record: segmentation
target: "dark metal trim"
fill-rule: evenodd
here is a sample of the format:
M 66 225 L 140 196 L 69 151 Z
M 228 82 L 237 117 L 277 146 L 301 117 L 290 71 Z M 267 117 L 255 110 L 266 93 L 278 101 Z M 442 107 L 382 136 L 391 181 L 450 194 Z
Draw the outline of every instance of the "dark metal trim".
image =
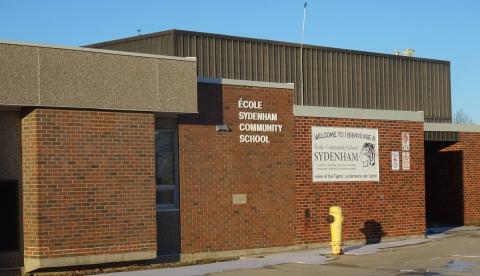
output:
M 436 131 L 435 131 L 425 131 L 424 134 L 424 141 L 445 141 L 456 142 L 460 141 L 459 132 Z

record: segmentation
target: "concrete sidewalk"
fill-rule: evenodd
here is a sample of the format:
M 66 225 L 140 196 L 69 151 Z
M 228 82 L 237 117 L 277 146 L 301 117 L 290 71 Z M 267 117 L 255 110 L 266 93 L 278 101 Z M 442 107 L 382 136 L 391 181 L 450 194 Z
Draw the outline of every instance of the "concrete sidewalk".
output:
M 104 275 L 119 276 L 131 276 L 135 275 L 146 276 L 188 276 L 212 274 L 217 275 L 323 275 L 335 274 L 337 276 L 346 275 L 480 275 L 480 227 L 460 227 L 456 228 L 437 228 L 429 229 L 427 238 L 397 241 L 361 246 L 345 247 L 345 255 L 333 258 L 329 256 L 330 248 L 272 254 L 259 257 L 245 257 L 239 260 L 199 265 L 160 269 L 114 273 Z

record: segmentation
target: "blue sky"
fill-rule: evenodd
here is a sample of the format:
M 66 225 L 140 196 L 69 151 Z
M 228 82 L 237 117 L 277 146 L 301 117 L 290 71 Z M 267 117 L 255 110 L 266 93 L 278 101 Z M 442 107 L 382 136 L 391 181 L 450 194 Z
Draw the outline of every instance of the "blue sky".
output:
M 218 0 L 185 0 L 181 1 L 151 0 L 72 0 L 68 1 L 54 0 L 31 1 L 17 0 L 0 0 L 0 40 L 11 40 L 76 46 L 135 35 L 137 29 L 141 29 L 143 34 L 173 28 L 288 41 L 299 42 L 304 0 L 244 0 L 240 1 Z M 476 123 L 480 123 L 480 108 L 476 108 L 480 100 L 480 87 L 477 81 L 480 77 L 480 0 L 403 0 L 399 1 L 385 0 L 310 0 L 308 5 L 305 43 L 326 46 L 386 53 L 392 53 L 397 49 L 413 48 L 417 57 L 451 60 L 453 110 L 462 109 L 472 117 Z

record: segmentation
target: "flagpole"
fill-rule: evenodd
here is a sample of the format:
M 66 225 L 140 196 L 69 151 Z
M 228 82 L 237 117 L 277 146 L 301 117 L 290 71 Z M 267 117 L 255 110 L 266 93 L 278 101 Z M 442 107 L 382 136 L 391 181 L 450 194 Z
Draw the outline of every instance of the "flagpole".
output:
M 305 2 L 304 5 L 304 10 L 302 27 L 301 38 L 300 58 L 300 71 L 301 79 L 300 86 L 300 90 L 301 100 L 300 98 L 301 105 L 304 105 L 304 88 L 303 90 L 304 85 L 303 66 L 303 52 L 304 36 L 305 22 L 306 18 L 306 14 L 307 2 Z

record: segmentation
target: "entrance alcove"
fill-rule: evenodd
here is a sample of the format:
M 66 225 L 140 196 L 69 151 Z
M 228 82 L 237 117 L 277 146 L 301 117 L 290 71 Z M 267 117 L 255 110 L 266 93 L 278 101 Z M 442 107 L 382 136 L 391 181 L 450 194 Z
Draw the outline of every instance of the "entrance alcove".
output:
M 22 217 L 21 168 L 21 115 L 19 110 L 4 107 L 0 109 L 0 222 L 2 226 L 0 229 L 0 268 L 17 268 L 23 266 L 23 248 L 22 225 Z

